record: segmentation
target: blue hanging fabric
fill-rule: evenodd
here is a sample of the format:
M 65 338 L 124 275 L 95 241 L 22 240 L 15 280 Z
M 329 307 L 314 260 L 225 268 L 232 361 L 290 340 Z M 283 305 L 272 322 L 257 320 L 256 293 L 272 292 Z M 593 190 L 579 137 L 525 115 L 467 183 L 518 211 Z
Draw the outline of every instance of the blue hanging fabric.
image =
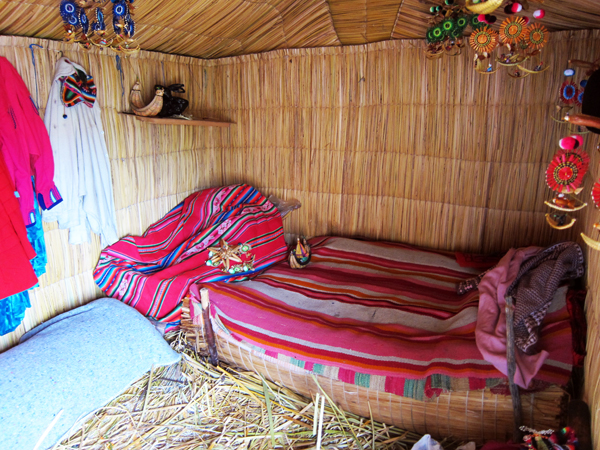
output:
M 35 223 L 31 226 L 27 228 L 27 236 L 29 241 L 36 253 L 36 257 L 31 260 L 32 265 L 35 273 L 38 278 L 42 275 L 46 273 L 47 258 L 47 254 L 45 242 L 41 215 L 39 209 L 37 199 L 34 199 L 34 207 L 36 219 Z M 37 284 L 31 288 L 35 288 L 39 285 Z
M 29 291 L 25 291 L 0 300 L 0 335 L 5 335 L 15 330 L 21 323 L 24 318 L 26 309 L 30 307 Z M 31 260 L 32 265 L 35 273 L 38 277 L 46 272 L 47 256 L 41 216 L 36 198 L 34 204 L 36 219 L 34 224 L 27 228 L 27 236 L 29 241 L 36 252 L 36 257 Z M 32 289 L 39 286 L 38 284 L 29 289 Z
M 25 291 L 0 300 L 0 335 L 5 335 L 15 330 L 21 323 L 24 318 L 26 309 L 31 306 L 29 298 L 29 291 Z

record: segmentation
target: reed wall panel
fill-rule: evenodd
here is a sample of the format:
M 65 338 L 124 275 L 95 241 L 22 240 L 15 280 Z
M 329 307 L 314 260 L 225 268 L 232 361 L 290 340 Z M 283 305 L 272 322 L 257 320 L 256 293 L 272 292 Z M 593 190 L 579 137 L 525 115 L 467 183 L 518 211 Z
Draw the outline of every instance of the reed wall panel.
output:
M 207 61 L 145 52 L 126 59 L 95 51 L 87 52 L 57 42 L 0 36 L 0 55 L 6 56 L 22 75 L 43 115 L 58 49 L 88 69 L 96 77 L 112 172 L 119 235 L 138 234 L 196 189 L 241 181 L 253 184 L 264 193 L 301 200 L 303 207 L 284 221 L 287 233 L 308 235 L 331 234 L 400 241 L 436 248 L 484 252 L 503 251 L 513 246 L 542 245 L 577 237 L 582 223 L 589 230 L 596 214 L 590 207 L 572 230 L 558 232 L 546 226 L 543 200 L 551 197 L 542 175 L 566 129 L 550 120 L 568 58 L 589 59 L 600 52 L 600 32 L 594 31 L 555 33 L 544 57 L 551 70 L 524 80 L 513 80 L 503 71 L 488 77 L 473 73 L 470 52 L 458 57 L 426 62 L 420 41 L 391 41 L 361 46 L 287 50 Z M 45 223 L 49 257 L 48 272 L 40 278 L 40 287 L 32 291 L 32 305 L 21 328 L 0 340 L 0 350 L 12 346 L 23 332 L 59 313 L 101 295 L 90 277 L 101 248 L 97 236 L 87 245 L 69 246 L 67 231 Z M 146 124 L 118 113 L 128 108 L 128 91 L 138 77 L 149 100 L 154 83 L 185 82 L 191 110 L 210 117 L 236 122 L 229 128 L 182 127 Z M 589 255 L 591 293 L 587 303 L 591 324 L 599 323 L 597 254 Z M 599 361 L 589 357 L 586 368 L 589 376 L 586 393 L 598 417 L 600 394 L 593 381 L 600 375 Z M 600 337 L 595 327 L 590 327 L 590 349 L 598 348 Z M 42 45 L 34 48 L 35 69 L 29 44 Z
M 207 61 L 204 71 L 214 74 L 216 92 L 230 91 L 229 104 L 220 105 L 237 124 L 230 131 L 231 148 L 222 153 L 224 182 L 250 181 L 266 192 L 295 192 L 303 204 L 302 218 L 286 221 L 287 232 L 311 235 L 330 233 L 407 241 L 435 247 L 488 252 L 505 250 L 511 246 L 535 244 L 541 245 L 577 236 L 577 228 L 559 233 L 546 226 L 544 201 L 552 196 L 545 186 L 544 172 L 563 130 L 551 120 L 564 67 L 574 54 L 587 59 L 597 52 L 600 40 L 597 30 L 556 34 L 543 57 L 550 70 L 523 80 L 513 80 L 504 69 L 493 76 L 482 76 L 473 72 L 469 51 L 458 57 L 426 61 L 419 41 L 391 41 L 365 46 L 287 50 Z M 585 39 L 587 49 L 573 51 Z

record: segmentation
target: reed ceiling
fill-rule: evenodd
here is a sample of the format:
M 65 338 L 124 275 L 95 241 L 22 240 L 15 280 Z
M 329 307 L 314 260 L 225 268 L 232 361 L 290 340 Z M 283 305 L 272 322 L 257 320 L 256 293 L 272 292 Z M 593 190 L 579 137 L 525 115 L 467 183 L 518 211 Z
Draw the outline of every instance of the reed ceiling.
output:
M 426 30 L 429 6 L 441 3 L 437 0 L 186 0 L 137 0 L 135 14 L 138 40 L 144 50 L 206 58 L 214 58 L 263 52 L 277 49 L 361 44 L 391 39 L 423 38 Z M 64 34 L 58 8 L 59 0 L 0 0 L 0 34 L 26 36 L 59 40 Z M 530 0 L 529 13 L 542 6 L 546 11 L 546 16 L 541 22 L 552 30 L 600 28 L 600 0 L 547 0 L 542 4 Z M 500 21 L 505 15 L 499 10 L 497 16 Z

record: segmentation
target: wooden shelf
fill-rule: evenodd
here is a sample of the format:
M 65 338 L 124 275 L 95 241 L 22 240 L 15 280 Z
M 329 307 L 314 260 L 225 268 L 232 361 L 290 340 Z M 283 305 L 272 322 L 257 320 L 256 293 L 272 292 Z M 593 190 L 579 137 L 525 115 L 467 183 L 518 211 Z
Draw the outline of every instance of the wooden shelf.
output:
M 152 123 L 156 124 L 171 125 L 198 126 L 205 126 L 228 127 L 232 124 L 236 124 L 233 122 L 221 121 L 213 119 L 206 118 L 200 119 L 195 119 L 189 120 L 173 118 L 149 117 L 139 116 L 131 113 L 127 113 L 121 112 L 120 114 L 133 117 L 140 121 Z

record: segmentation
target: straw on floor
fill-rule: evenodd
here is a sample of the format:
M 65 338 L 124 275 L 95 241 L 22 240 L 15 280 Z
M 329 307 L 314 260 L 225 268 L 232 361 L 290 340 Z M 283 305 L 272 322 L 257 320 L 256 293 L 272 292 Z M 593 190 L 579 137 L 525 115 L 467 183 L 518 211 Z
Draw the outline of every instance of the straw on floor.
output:
M 112 402 L 99 410 L 85 423 L 52 450 L 83 449 L 111 450 L 126 449 L 168 449 L 172 450 L 211 449 L 321 448 L 334 449 L 408 449 L 422 436 L 347 413 L 335 406 L 327 396 L 322 394 L 310 399 L 296 394 L 251 372 L 238 371 L 226 365 L 212 366 L 188 348 L 182 333 L 171 335 L 173 348 L 182 353 L 182 362 L 173 366 L 155 369 L 132 385 L 128 390 Z M 447 450 L 457 446 L 459 442 L 448 440 L 442 443 Z

